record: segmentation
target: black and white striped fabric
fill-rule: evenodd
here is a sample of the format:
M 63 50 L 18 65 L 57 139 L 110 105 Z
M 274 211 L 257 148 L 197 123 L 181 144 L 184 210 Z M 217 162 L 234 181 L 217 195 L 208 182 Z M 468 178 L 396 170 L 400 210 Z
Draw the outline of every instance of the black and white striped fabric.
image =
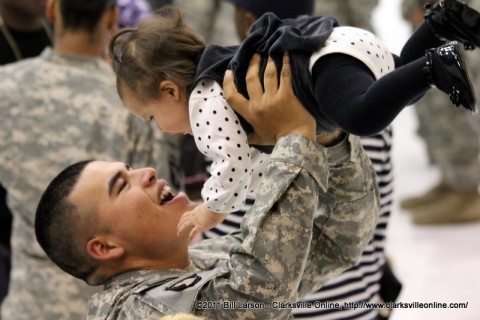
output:
M 356 264 L 337 278 L 327 283 L 317 292 L 308 296 L 304 301 L 312 301 L 312 307 L 295 309 L 293 311 L 294 317 L 298 319 L 351 320 L 372 320 L 377 318 L 377 310 L 367 304 L 380 302 L 379 292 L 380 286 L 380 281 L 386 259 L 384 250 L 386 230 L 392 206 L 393 196 L 393 177 L 391 157 L 392 129 L 388 128 L 377 135 L 361 138 L 362 144 L 372 162 L 377 175 L 381 199 L 380 217 L 371 241 Z M 248 199 L 242 211 L 231 213 L 223 223 L 204 233 L 204 238 L 213 238 L 234 231 L 238 230 L 245 211 L 253 204 L 253 199 Z M 345 303 L 355 303 L 358 308 L 353 308 Z

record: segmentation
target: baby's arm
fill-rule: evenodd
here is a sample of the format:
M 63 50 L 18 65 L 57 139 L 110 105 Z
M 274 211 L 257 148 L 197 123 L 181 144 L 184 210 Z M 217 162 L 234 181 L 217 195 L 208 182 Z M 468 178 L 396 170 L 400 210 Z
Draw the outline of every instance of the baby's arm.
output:
M 218 213 L 210 211 L 204 204 L 199 204 L 194 210 L 187 212 L 183 214 L 180 220 L 177 228 L 178 234 L 181 234 L 187 230 L 191 228 L 190 235 L 191 240 L 197 233 L 206 231 L 212 228 L 223 221 L 228 214 Z
M 246 198 L 251 179 L 251 156 L 246 134 L 242 127 L 236 114 L 228 105 L 223 96 L 223 91 L 219 84 L 211 80 L 200 81 L 192 92 L 189 103 L 192 132 L 198 149 L 206 156 L 213 160 L 210 170 L 211 177 L 205 182 L 202 191 L 202 197 L 206 208 L 213 212 L 224 213 L 240 210 Z

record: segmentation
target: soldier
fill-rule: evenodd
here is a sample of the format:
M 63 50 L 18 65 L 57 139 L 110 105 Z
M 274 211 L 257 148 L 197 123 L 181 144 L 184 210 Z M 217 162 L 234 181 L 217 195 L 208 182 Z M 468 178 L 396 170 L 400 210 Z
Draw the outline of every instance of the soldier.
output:
M 249 89 L 251 104 L 235 91 L 232 74 L 226 78 L 225 91 L 228 102 L 254 126 L 259 143 L 270 144 L 277 142 L 256 202 L 242 222 L 242 231 L 211 241 L 202 241 L 188 252 L 188 233 L 180 235 L 175 230 L 182 214 L 196 206 L 184 193 L 175 195 L 170 192 L 164 180 L 157 180 L 156 171 L 147 168 L 134 170 L 119 162 L 81 162 L 66 169 L 55 178 L 44 193 L 37 209 L 35 224 L 37 238 L 46 252 L 63 270 L 93 285 L 105 284 L 103 291 L 95 295 L 91 301 L 89 315 L 93 319 L 152 319 L 164 314 L 193 313 L 209 319 L 285 319 L 290 315 L 292 304 L 307 293 L 355 262 L 369 238 L 376 220 L 375 186 L 365 169 L 368 161 L 356 137 L 337 140 L 334 134 L 325 135 L 320 141 L 329 149 L 316 142 L 315 121 L 293 94 L 287 57 L 283 63 L 279 88 L 274 63 L 267 64 L 267 73 L 273 76 L 265 81 L 265 95 L 258 77 L 259 63 L 253 64 L 249 71 Z M 369 189 L 360 209 L 354 213 L 339 206 L 333 211 L 328 206 L 328 179 L 338 179 L 344 184 L 343 195 L 352 200 Z M 330 172 L 327 163 L 335 163 L 343 170 Z M 314 214 L 319 205 L 322 214 Z M 95 202 L 89 201 L 95 194 Z M 69 248 L 67 256 L 64 248 Z
M 15 0 L 2 0 L 0 3 L 0 65 L 18 61 L 25 58 L 36 56 L 47 46 L 51 44 L 52 36 L 52 32 L 51 27 L 45 18 L 45 4 L 43 1 Z M 0 184 L 0 306 L 8 291 L 10 267 L 10 241 L 12 222 L 12 215 L 6 203 L 6 190 Z
M 335 1 L 323 0 L 315 0 L 315 15 L 333 15 L 338 19 L 341 25 L 348 25 L 372 31 L 373 29 L 371 22 L 371 14 L 373 10 L 378 4 L 379 0 L 339 0 Z
M 0 65 L 39 55 L 44 48 L 52 43 L 52 33 L 51 26 L 45 18 L 45 3 L 42 1 L 20 0 L 2 0 L 0 3 Z
M 388 128 L 378 134 L 360 139 L 362 144 L 373 164 L 377 178 L 381 200 L 379 220 L 374 231 L 374 235 L 355 265 L 327 283 L 318 291 L 306 296 L 304 302 L 313 306 L 321 304 L 321 307 L 300 308 L 292 310 L 294 317 L 304 319 L 327 319 L 336 318 L 361 319 L 367 317 L 374 318 L 378 316 L 378 310 L 372 307 L 355 310 L 351 308 L 335 308 L 335 303 L 351 302 L 355 303 L 368 302 L 375 303 L 383 299 L 389 301 L 395 300 L 395 295 L 398 294 L 399 285 L 387 265 L 384 251 L 385 241 L 385 231 L 390 215 L 392 204 L 393 179 L 391 157 L 392 129 Z M 313 14 L 314 0 L 276 2 L 264 0 L 261 5 L 257 6 L 258 2 L 247 0 L 229 0 L 235 3 L 236 11 L 235 17 L 238 34 L 242 41 L 246 38 L 249 29 L 254 20 L 267 10 L 286 18 L 306 14 Z M 378 1 L 369 1 L 361 1 L 365 7 L 358 13 L 348 15 L 351 17 L 355 16 L 355 20 L 345 20 L 345 11 L 351 10 L 350 5 L 356 6 L 355 2 L 339 1 L 315 1 L 317 14 L 339 14 L 343 23 L 354 24 L 369 28 L 370 12 L 364 8 L 372 9 Z M 239 221 L 245 211 L 231 212 L 225 222 L 204 233 L 204 238 L 213 238 L 239 227 Z M 388 278 L 383 275 L 392 275 L 393 281 L 389 281 L 387 289 L 396 292 L 394 296 L 382 297 L 381 283 Z M 248 199 L 247 204 L 253 203 L 253 199 Z M 359 24 L 359 20 L 366 23 Z M 384 314 L 388 310 L 381 310 Z
M 479 157 L 480 147 L 478 137 L 480 133 L 480 121 L 478 116 L 472 117 L 469 113 L 448 108 L 448 102 L 443 99 L 435 92 L 429 92 L 423 99 L 417 102 L 415 110 L 419 121 L 419 127 L 418 134 L 424 139 L 431 160 L 440 170 L 441 178 L 440 182 L 424 194 L 416 197 L 406 199 L 401 202 L 402 209 L 411 211 L 411 218 L 414 223 L 422 225 L 453 223 L 460 223 L 480 220 L 480 197 L 477 190 L 480 182 L 480 168 Z M 428 2 L 423 0 L 403 0 L 402 10 L 404 18 L 411 23 L 412 28 L 416 28 L 423 19 L 425 12 L 424 5 Z M 480 60 L 477 52 L 467 52 L 465 56 L 469 69 L 474 88 L 479 88 L 480 74 Z M 480 0 L 467 1 L 474 8 L 480 8 Z
M 345 301 L 362 302 L 395 301 L 401 289 L 401 284 L 395 276 L 387 260 L 384 252 L 387 228 L 393 204 L 393 191 L 394 177 L 391 159 L 392 137 L 392 129 L 391 127 L 374 136 L 360 138 L 362 143 L 374 166 L 379 183 L 381 196 L 381 209 L 379 221 L 374 232 L 374 236 L 354 268 L 348 270 L 325 286 L 317 293 L 311 296 L 321 301 L 337 301 L 339 296 Z M 315 0 L 315 14 L 320 15 L 332 15 L 338 18 L 341 24 L 355 26 L 375 32 L 372 23 L 372 12 L 379 5 L 379 0 L 341 0 L 337 1 Z M 318 310 L 314 311 L 308 310 L 297 310 L 297 315 L 304 319 L 329 319 L 330 314 L 341 315 L 349 319 L 360 319 L 367 316 L 381 320 L 389 318 L 391 310 L 384 308 L 380 309 L 374 308 L 367 308 L 360 310 Z M 357 273 L 365 274 L 363 277 L 356 277 Z
M 174 173 L 170 166 L 177 161 L 173 142 L 127 114 L 123 109 L 115 91 L 115 78 L 110 66 L 103 58 L 104 47 L 109 35 L 116 25 L 116 9 L 114 0 L 50 0 L 48 4 L 48 17 L 55 23 L 54 48 L 46 48 L 39 57 L 0 67 L 0 180 L 9 192 L 8 204 L 14 215 L 12 242 L 13 261 L 10 291 L 2 307 L 2 319 L 85 319 L 87 302 L 92 290 L 79 281 L 74 281 L 58 269 L 47 257 L 35 241 L 33 226 L 35 208 L 43 190 L 54 175 L 67 165 L 84 158 L 123 159 L 127 162 L 148 165 L 158 163 L 163 175 L 170 178 Z

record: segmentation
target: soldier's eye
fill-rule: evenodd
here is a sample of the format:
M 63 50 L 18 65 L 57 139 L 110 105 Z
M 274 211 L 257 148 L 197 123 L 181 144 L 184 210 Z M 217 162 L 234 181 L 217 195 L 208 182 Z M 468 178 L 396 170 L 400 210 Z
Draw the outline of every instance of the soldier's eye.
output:
M 124 180 L 121 185 L 119 189 L 119 193 L 121 193 L 124 188 L 128 185 L 126 180 Z

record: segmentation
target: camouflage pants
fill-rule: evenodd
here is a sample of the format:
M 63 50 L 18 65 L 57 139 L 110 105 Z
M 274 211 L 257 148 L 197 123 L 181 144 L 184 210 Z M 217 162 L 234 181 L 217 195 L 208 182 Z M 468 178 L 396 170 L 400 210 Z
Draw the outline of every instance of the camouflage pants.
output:
M 479 159 L 480 145 L 479 141 L 480 137 L 479 127 L 480 123 L 479 116 L 471 114 L 463 108 L 458 109 L 452 105 L 444 93 L 432 90 L 421 100 L 415 104 L 415 108 L 419 122 L 419 128 L 418 133 L 423 138 L 430 157 L 432 162 L 438 166 L 442 177 L 443 182 L 454 188 L 474 188 L 480 183 L 480 166 Z
M 443 181 L 448 185 L 455 188 L 476 188 L 480 182 L 480 114 L 473 115 L 461 107 L 457 108 L 450 102 L 448 96 L 436 89 L 428 91 L 426 96 L 416 103 L 415 107 L 419 122 L 419 134 L 424 140 L 431 159 L 439 168 Z M 480 87 L 480 55 L 478 47 L 474 52 L 464 52 L 464 56 L 474 90 L 478 91 Z
M 419 101 L 415 105 L 415 110 L 417 114 L 419 123 L 418 133 L 424 140 L 431 161 L 438 166 L 444 183 L 454 188 L 474 188 L 478 186 L 480 181 L 480 165 L 479 161 L 480 149 L 480 116 L 471 114 L 462 108 L 456 108 L 449 100 L 448 96 L 436 89 L 432 89 Z M 475 51 L 463 53 L 474 89 L 478 92 L 480 88 L 480 56 L 478 47 Z M 413 0 L 409 1 L 404 0 L 404 11 L 419 4 Z M 476 10 L 480 10 L 480 0 L 465 1 Z

